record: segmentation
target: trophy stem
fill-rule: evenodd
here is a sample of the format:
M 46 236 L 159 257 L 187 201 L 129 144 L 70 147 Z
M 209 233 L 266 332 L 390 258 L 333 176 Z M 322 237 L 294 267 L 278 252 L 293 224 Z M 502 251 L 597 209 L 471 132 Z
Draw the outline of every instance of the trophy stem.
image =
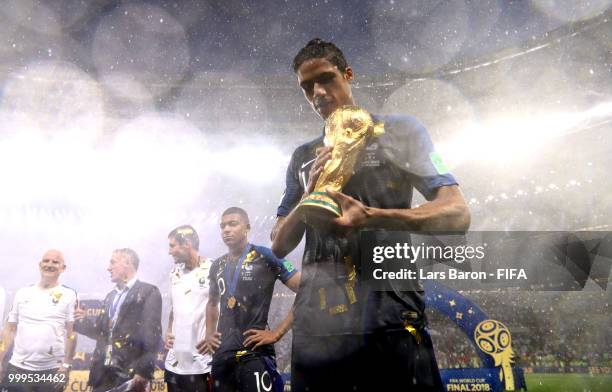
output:
M 342 210 L 338 204 L 328 193 L 324 192 L 317 192 L 313 192 L 300 203 L 300 206 L 310 206 L 325 209 L 329 211 L 337 217 L 342 216 Z
M 313 192 L 303 200 L 297 207 L 296 212 L 305 223 L 319 229 L 326 229 L 329 225 L 330 221 L 338 217 L 342 216 L 342 212 L 341 208 L 335 200 L 330 195 L 325 192 Z

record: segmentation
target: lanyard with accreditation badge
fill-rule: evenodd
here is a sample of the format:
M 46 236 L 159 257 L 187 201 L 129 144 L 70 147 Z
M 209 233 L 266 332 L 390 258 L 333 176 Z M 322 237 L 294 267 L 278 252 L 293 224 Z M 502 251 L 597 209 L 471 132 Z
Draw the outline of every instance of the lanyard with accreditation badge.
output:
M 236 290 L 241 268 L 244 261 L 250 248 L 250 244 L 247 243 L 247 245 L 240 258 L 237 262 L 233 276 L 230 279 L 230 263 L 226 261 L 224 274 L 228 283 L 228 291 L 230 296 L 228 299 L 227 304 L 230 309 L 233 309 L 236 305 L 237 301 L 235 295 Z
M 115 297 L 111 303 L 111 305 L 109 311 L 109 324 L 111 329 L 113 328 L 115 323 L 116 323 L 118 309 L 120 304 L 122 304 L 122 297 L 130 290 L 126 287 L 124 287 L 119 293 L 115 295 Z

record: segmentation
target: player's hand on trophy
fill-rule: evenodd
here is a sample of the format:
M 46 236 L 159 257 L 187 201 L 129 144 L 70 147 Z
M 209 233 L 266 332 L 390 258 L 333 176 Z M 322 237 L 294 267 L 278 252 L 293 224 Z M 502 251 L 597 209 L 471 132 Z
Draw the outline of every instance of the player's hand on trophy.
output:
M 248 337 L 244 340 L 243 345 L 248 348 L 255 349 L 261 346 L 275 343 L 281 338 L 276 332 L 269 330 L 264 330 L 250 329 L 246 331 L 245 330 L 244 335 Z M 248 346 L 255 345 L 252 347 Z
M 175 339 L 175 335 L 169 332 L 167 333 L 166 334 L 164 340 L 164 348 L 167 350 L 169 350 L 173 348 L 174 343 Z
M 341 236 L 345 236 L 354 231 L 365 227 L 368 216 L 367 207 L 359 201 L 343 193 L 327 189 L 326 192 L 339 204 L 342 209 L 342 216 L 336 218 L 331 221 L 331 231 L 335 234 Z
M 214 354 L 215 350 L 220 346 L 221 342 L 221 333 L 215 331 L 215 332 L 211 333 L 207 333 L 205 339 L 196 344 L 196 348 L 200 354 L 204 354 L 208 353 L 210 354 Z
M 84 305 L 80 304 L 76 307 L 74 311 L 74 315 L 75 321 L 82 321 L 85 319 L 87 310 L 82 306 Z
M 308 182 L 305 191 L 305 195 L 309 194 L 314 191 L 315 185 L 325 165 L 325 163 L 331 159 L 333 147 L 331 146 L 327 146 L 315 149 L 316 157 L 315 161 L 310 170 L 309 175 Z

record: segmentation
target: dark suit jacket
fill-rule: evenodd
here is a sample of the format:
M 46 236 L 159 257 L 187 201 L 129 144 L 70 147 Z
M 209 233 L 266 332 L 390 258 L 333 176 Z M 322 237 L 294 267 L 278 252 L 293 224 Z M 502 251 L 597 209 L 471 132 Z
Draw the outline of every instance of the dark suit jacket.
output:
M 153 285 L 137 280 L 128 293 L 119 311 L 118 317 L 113 332 L 113 357 L 117 362 L 119 368 L 131 377 L 136 374 L 148 379 L 153 379 L 154 363 L 161 341 L 161 313 L 162 301 L 159 289 Z M 104 310 L 94 321 L 87 318 L 80 322 L 75 322 L 75 328 L 78 332 L 96 340 L 97 344 L 92 359 L 92 367 L 90 372 L 88 384 L 95 387 L 101 383 L 105 374 L 109 369 L 104 366 L 106 348 L 110 331 L 108 311 L 115 294 L 115 289 L 106 296 L 104 303 Z

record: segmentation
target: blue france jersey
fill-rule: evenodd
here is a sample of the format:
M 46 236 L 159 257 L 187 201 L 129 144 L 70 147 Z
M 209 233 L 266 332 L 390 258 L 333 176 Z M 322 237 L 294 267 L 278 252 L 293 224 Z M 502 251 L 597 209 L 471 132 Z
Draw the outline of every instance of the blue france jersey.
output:
M 307 226 L 300 287 L 295 302 L 293 335 L 319 335 L 356 334 L 388 329 L 402 328 L 405 314 L 423 316 L 424 304 L 422 293 L 418 290 L 401 292 L 392 288 L 387 291 L 369 290 L 361 276 L 359 232 L 344 238 L 320 232 Z M 415 188 L 428 200 L 432 200 L 438 188 L 457 184 L 456 180 L 448 170 L 437 152 L 425 127 L 412 116 L 398 115 L 373 116 L 373 120 L 384 122 L 384 133 L 370 140 L 355 168 L 355 172 L 343 189 L 342 192 L 371 207 L 387 209 L 404 209 L 411 208 L 412 195 Z M 323 146 L 323 135 L 316 139 L 300 146 L 294 151 L 286 175 L 286 189 L 276 215 L 286 216 L 299 202 L 308 181 L 309 170 L 314 162 L 316 148 Z
M 289 261 L 277 258 L 269 248 L 249 244 L 244 260 L 236 278 L 235 276 L 238 260 L 231 261 L 227 253 L 213 262 L 210 272 L 210 298 L 219 298 L 220 304 L 220 316 L 218 324 L 218 330 L 222 335 L 222 345 L 216 352 L 238 351 L 244 349 L 242 343 L 245 339 L 244 332 L 250 329 L 265 329 L 267 325 L 268 314 L 276 280 L 286 283 L 297 271 Z M 273 346 L 262 347 L 262 351 L 273 351 Z M 236 281 L 234 292 L 232 292 L 234 283 Z

